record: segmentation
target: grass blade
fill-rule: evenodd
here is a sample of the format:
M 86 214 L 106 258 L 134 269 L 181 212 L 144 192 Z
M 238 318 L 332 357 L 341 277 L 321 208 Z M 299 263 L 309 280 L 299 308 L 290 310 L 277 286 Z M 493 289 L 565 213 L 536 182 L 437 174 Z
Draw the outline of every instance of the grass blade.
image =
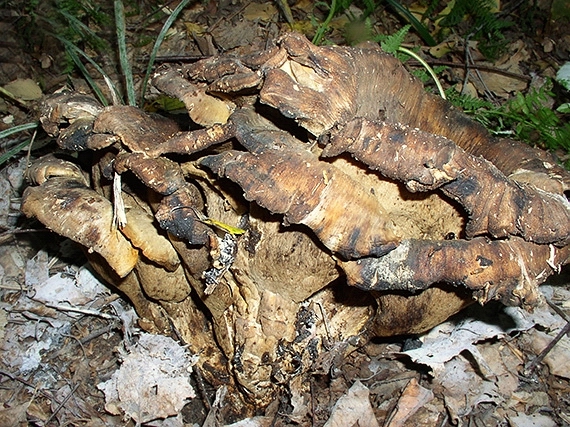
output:
M 142 107 L 144 103 L 144 98 L 146 91 L 147 86 L 154 64 L 159 49 L 168 31 L 180 13 L 183 9 L 191 0 L 182 0 L 179 4 L 172 12 L 164 24 L 156 40 L 151 53 L 144 78 L 142 84 L 141 91 L 141 95 L 140 106 Z
M 2 166 L 9 160 L 23 149 L 30 144 L 33 138 L 24 141 L 16 145 L 1 155 L 0 156 L 0 166 Z M 15 133 L 23 131 L 37 128 L 40 122 L 34 122 L 17 126 L 0 132 L 0 139 L 4 138 Z
M 118 47 L 119 51 L 119 56 L 121 67 L 125 80 L 127 95 L 128 105 L 136 106 L 136 99 L 132 69 L 127 55 L 126 40 L 126 26 L 125 21 L 124 6 L 122 0 L 115 0 L 114 5 Z
M 90 75 L 85 66 L 81 61 L 75 50 L 66 47 L 67 54 L 71 57 L 76 66 L 81 72 L 84 78 L 91 87 L 101 102 L 104 106 L 108 106 L 108 102 L 105 96 L 97 84 Z
M 442 85 L 434 71 L 425 60 L 418 55 L 414 52 L 401 46 L 397 50 L 401 52 L 412 57 L 422 64 L 422 65 L 433 79 L 436 85 L 440 95 L 443 99 L 447 99 L 445 92 Z
M 31 139 L 28 139 L 15 146 L 4 154 L 0 155 L 0 166 L 2 166 L 9 160 L 28 145 L 31 143 Z
M 101 90 L 91 77 L 87 70 L 81 61 L 78 55 L 82 56 L 84 58 L 104 77 L 106 81 L 110 82 L 112 81 L 103 69 L 88 55 L 82 50 L 66 39 L 53 33 L 52 36 L 58 39 L 64 46 L 72 59 L 83 74 L 85 78 L 91 86 L 94 91 L 97 95 L 104 106 L 108 106 L 109 104 L 106 98 L 103 94 Z M 113 84 L 112 91 L 120 98 L 117 88 Z
M 386 0 L 387 3 L 401 16 L 413 26 L 420 36 L 428 46 L 435 46 L 437 43 L 431 35 L 426 27 L 405 7 L 397 0 Z
M 324 37 L 325 33 L 329 28 L 330 23 L 337 11 L 337 0 L 332 0 L 332 3 L 330 7 L 329 12 L 324 22 L 319 25 L 313 38 L 312 43 L 316 45 L 319 45 Z
M 99 36 L 90 28 L 76 17 L 64 10 L 58 10 L 59 13 L 67 20 L 70 27 L 76 32 L 81 35 L 83 39 L 89 41 L 93 45 L 98 46 L 103 48 L 108 47 L 108 43 L 104 39 Z
M 16 126 L 10 128 L 0 132 L 0 139 L 5 138 L 12 134 L 36 128 L 38 126 L 38 122 L 32 122 L 34 123 L 29 123 Z

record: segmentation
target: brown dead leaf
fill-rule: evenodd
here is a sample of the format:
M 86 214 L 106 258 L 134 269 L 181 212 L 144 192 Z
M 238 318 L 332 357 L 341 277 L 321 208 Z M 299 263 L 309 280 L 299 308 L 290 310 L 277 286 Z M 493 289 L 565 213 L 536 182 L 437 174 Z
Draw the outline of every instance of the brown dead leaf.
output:
M 516 92 L 524 91 L 528 84 L 523 80 L 496 73 L 481 71 L 480 74 L 484 84 L 489 91 L 500 97 L 507 98 Z M 504 55 L 501 59 L 494 64 L 487 64 L 508 72 L 521 75 L 525 75 L 520 67 L 520 63 L 527 60 L 530 56 L 522 40 L 519 40 L 511 45 L 508 53 Z M 485 90 L 481 82 L 475 79 L 474 83 L 481 93 Z
M 570 338 L 565 336 L 552 348 L 544 358 L 544 362 L 549 368 L 551 373 L 558 376 L 566 378 L 570 378 L 570 373 L 568 369 L 570 365 Z M 554 339 L 554 335 L 550 335 L 544 332 L 537 330 L 533 330 L 529 332 L 531 350 L 536 354 L 538 354 Z
M 250 21 L 260 20 L 265 22 L 269 22 L 275 17 L 278 12 L 276 8 L 273 3 L 268 2 L 260 4 L 251 2 L 245 9 L 243 13 L 244 18 Z
M 415 378 L 412 378 L 405 387 L 397 404 L 395 412 L 392 415 L 388 424 L 385 425 L 388 427 L 396 427 L 407 426 L 406 421 L 416 412 L 427 403 L 433 399 L 434 395 L 432 391 L 425 388 L 420 385 Z
M 9 92 L 17 98 L 25 101 L 29 101 L 38 99 L 42 97 L 42 91 L 38 84 L 34 80 L 30 79 L 18 79 L 5 85 L 4 89 Z
M 0 410 L 0 426 L 16 426 L 22 423 L 26 423 L 27 416 L 27 412 L 30 402 L 24 403 L 3 409 Z
M 326 422 L 325 427 L 333 427 L 358 426 L 379 427 L 379 424 L 374 414 L 369 398 L 369 389 L 357 380 L 347 392 L 347 393 L 340 398 L 334 406 L 329 420 Z

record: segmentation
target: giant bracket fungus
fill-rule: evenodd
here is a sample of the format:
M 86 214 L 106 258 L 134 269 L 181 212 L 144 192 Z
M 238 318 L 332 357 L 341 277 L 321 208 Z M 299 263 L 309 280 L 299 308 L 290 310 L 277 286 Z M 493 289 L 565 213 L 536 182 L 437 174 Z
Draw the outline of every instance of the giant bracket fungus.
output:
M 193 64 L 160 68 L 152 79 L 155 89 L 185 102 L 193 130 L 182 130 L 175 121 L 133 107 L 113 106 L 104 108 L 85 95 L 65 91 L 44 100 L 41 121 L 64 150 L 84 152 L 73 163 L 55 154 L 37 161 L 32 170 L 32 184 L 25 192 L 21 209 L 53 230 L 81 244 L 95 269 L 134 303 L 145 329 L 162 333 L 176 332 L 200 358 L 198 368 L 210 383 L 232 389 L 226 410 L 245 415 L 268 403 L 292 378 L 317 369 L 326 372 L 336 363 L 330 352 L 346 353 L 371 336 L 418 333 L 438 324 L 473 301 L 484 303 L 493 299 L 530 308 L 541 298 L 537 286 L 569 261 L 570 205 L 564 194 L 569 188 L 570 176 L 549 153 L 509 140 L 496 138 L 444 100 L 426 92 L 395 58 L 382 52 L 377 45 L 316 47 L 297 33 L 282 36 L 273 47 L 246 55 L 223 54 Z

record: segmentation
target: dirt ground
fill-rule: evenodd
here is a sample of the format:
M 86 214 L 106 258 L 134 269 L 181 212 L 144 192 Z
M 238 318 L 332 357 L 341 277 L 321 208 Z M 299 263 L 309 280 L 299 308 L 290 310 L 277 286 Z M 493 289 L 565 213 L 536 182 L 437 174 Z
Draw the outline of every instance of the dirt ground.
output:
M 373 339 L 345 357 L 333 359 L 327 370 L 315 371 L 311 378 L 309 399 L 295 399 L 295 381 L 266 408 L 260 408 L 255 417 L 244 419 L 221 419 L 222 393 L 204 381 L 198 369 L 184 372 L 192 391 L 181 397 L 185 405 L 173 414 L 158 407 L 155 420 L 144 424 L 151 426 L 391 426 L 570 426 L 570 290 L 567 271 L 541 286 L 546 299 L 531 313 L 492 302 L 484 307 L 474 305 L 422 336 Z M 105 286 L 90 270 L 82 251 L 71 242 L 45 230 L 39 223 L 25 218 L 19 212 L 20 195 L 26 184 L 27 152 L 25 148 L 0 166 L 0 342 L 0 426 L 129 426 L 137 423 L 125 415 L 125 406 L 109 404 L 103 384 L 111 380 L 136 347 L 142 334 L 129 303 Z M 42 94 L 49 94 L 67 84 L 87 92 L 89 88 L 81 74 L 73 71 L 60 43 L 48 33 L 59 30 L 51 1 L 32 8 L 31 2 L 3 1 L 0 11 L 3 39 L 0 43 L 0 84 L 20 99 L 0 98 L 0 130 L 35 121 L 34 105 Z M 484 60 L 474 47 L 475 62 L 485 67 L 487 91 L 499 103 L 555 75 L 558 68 L 570 58 L 570 15 L 557 12 L 565 2 L 540 2 L 534 10 L 523 1 L 506 1 L 500 8 L 509 12 L 508 19 L 521 23 L 519 13 L 536 12 L 531 26 L 517 25 L 505 29 L 506 49 L 493 61 Z M 169 32 L 160 50 L 158 62 L 193 60 L 263 40 L 271 40 L 290 28 L 277 1 L 191 1 Z M 126 2 L 129 51 L 138 88 L 154 41 L 166 17 L 153 1 Z M 80 20 L 110 44 L 99 52 L 83 44 L 115 81 L 121 82 L 112 23 L 83 15 Z M 461 82 L 466 58 L 461 44 L 455 44 L 445 56 L 435 58 L 425 46 L 420 51 L 432 65 L 451 64 L 440 76 L 446 86 Z M 290 2 L 293 28 L 313 34 L 316 24 L 325 20 L 327 10 L 316 8 L 312 1 Z M 403 26 L 394 13 L 382 4 L 371 15 L 374 31 L 390 35 Z M 346 43 L 344 28 L 363 7 L 356 2 L 349 12 L 331 21 L 327 42 Z M 0 155 L 33 135 L 33 130 L 13 134 L 0 142 Z M 55 144 L 39 131 L 32 158 L 53 151 Z M 405 39 L 405 46 L 423 46 L 422 40 L 413 32 Z M 112 16 L 112 4 L 102 3 L 100 11 Z M 192 354 L 179 355 L 186 365 L 192 365 Z M 32 11 L 47 19 L 32 20 Z M 163 7 L 173 9 L 178 2 L 169 2 Z M 448 40 L 460 39 L 466 35 L 457 34 Z M 470 90 L 483 92 L 475 83 Z M 331 347 L 330 356 L 340 355 Z

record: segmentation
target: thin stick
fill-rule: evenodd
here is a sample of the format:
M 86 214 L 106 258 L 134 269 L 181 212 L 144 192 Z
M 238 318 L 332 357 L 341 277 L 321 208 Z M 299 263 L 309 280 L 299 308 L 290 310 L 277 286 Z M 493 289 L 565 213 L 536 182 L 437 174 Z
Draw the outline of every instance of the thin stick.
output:
M 206 410 L 209 411 L 211 410 L 212 406 L 207 393 L 203 377 L 201 371 L 197 365 L 192 368 L 195 375 L 196 383 Z
M 116 317 L 112 315 L 104 313 L 94 310 L 85 309 L 81 309 L 69 306 L 58 304 L 53 305 L 51 304 L 46 304 L 45 303 L 46 307 L 57 309 L 55 310 L 74 312 L 87 315 L 99 317 L 110 320 L 114 320 Z
M 40 389 L 35 385 L 28 381 L 22 378 L 10 373 L 3 370 L 0 370 L 0 375 L 3 375 L 9 378 L 14 381 L 20 382 L 26 386 L 38 391 L 43 396 L 46 398 L 54 401 L 57 402 L 57 401 L 53 395 L 47 392 Z
M 532 81 L 532 77 L 515 73 L 495 67 L 483 65 L 473 63 L 469 65 L 470 69 L 478 70 L 502 75 L 523 81 L 528 82 Z M 456 68 L 465 68 L 467 64 L 463 63 L 437 60 L 428 60 L 430 59 L 424 61 L 431 65 L 438 65 L 451 67 Z M 410 60 L 407 64 L 414 66 L 418 65 L 415 60 Z
M 59 411 L 71 397 L 75 392 L 79 386 L 81 384 L 77 383 L 75 385 L 68 394 L 58 406 L 52 413 L 45 423 L 45 425 L 49 425 L 50 421 L 54 418 Z
M 244 10 L 252 3 L 252 0 L 249 0 L 237 11 L 232 14 L 228 17 L 227 18 L 223 16 L 219 18 L 216 22 L 207 29 L 206 32 L 209 33 L 215 28 L 224 20 L 230 21 Z
M 570 330 L 570 322 L 567 322 L 565 326 L 561 329 L 557 335 L 527 366 L 522 373 L 526 376 L 530 376 L 536 368 L 543 360 L 545 357 L 552 349 Z

